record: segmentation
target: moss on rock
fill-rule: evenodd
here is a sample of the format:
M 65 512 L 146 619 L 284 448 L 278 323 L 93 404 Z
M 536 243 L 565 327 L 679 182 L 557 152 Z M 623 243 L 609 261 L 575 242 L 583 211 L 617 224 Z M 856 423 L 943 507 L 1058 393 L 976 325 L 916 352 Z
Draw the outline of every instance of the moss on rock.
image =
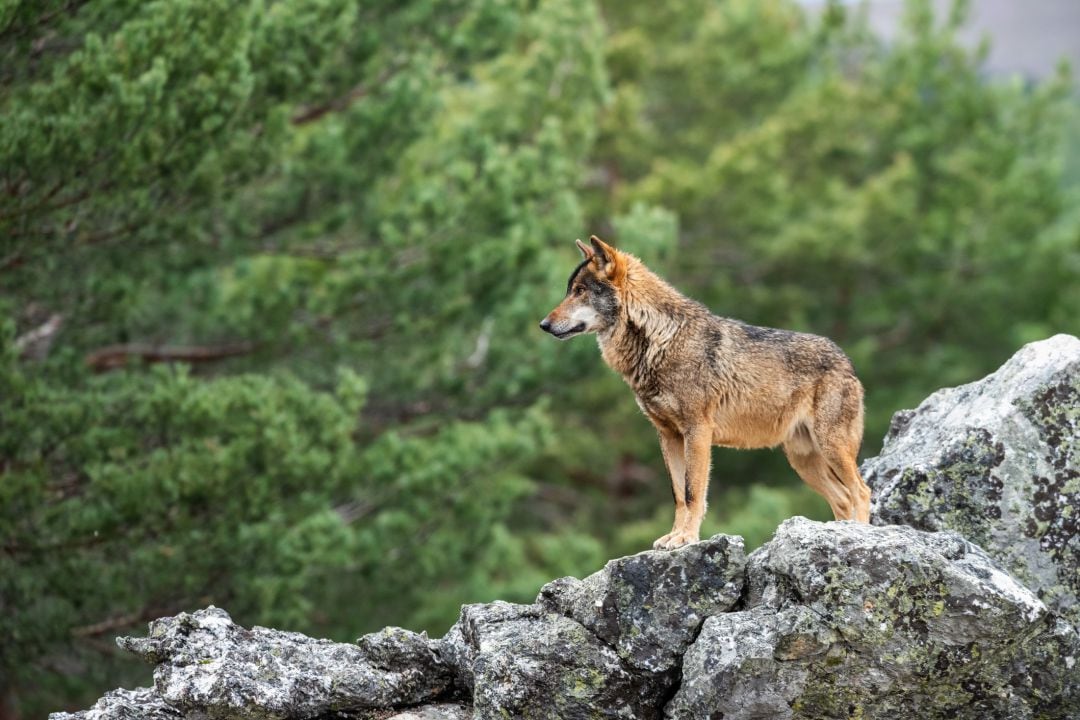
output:
M 1080 624 L 1080 458 L 1080 339 L 1060 334 L 1045 341 L 1027 345 L 995 373 L 975 383 L 934 393 L 916 409 L 897 413 L 880 456 L 864 462 L 863 473 L 873 490 L 872 521 L 879 524 L 900 523 L 927 530 L 953 530 L 979 545 L 1035 591 L 1053 609 Z

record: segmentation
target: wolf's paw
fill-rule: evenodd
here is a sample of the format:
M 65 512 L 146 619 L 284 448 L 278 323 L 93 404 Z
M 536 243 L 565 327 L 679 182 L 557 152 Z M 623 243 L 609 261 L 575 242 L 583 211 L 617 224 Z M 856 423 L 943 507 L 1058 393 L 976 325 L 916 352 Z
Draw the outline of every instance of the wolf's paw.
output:
M 689 544 L 698 542 L 699 538 L 697 534 L 686 531 L 674 531 L 657 539 L 653 544 L 653 549 L 658 550 L 672 550 Z

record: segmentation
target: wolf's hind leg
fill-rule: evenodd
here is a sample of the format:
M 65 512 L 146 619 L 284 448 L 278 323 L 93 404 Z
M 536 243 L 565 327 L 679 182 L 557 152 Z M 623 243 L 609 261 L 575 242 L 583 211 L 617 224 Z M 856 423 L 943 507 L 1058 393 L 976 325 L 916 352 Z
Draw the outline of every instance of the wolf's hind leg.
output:
M 847 487 L 831 473 L 829 465 L 821 454 L 814 449 L 808 449 L 800 443 L 785 443 L 784 451 L 791 466 L 812 489 L 825 498 L 833 512 L 835 519 L 840 520 L 852 519 L 853 506 L 852 499 Z
M 857 450 L 846 448 L 822 448 L 822 454 L 833 477 L 845 487 L 850 495 L 853 508 L 852 518 L 863 523 L 869 523 L 869 508 L 871 492 L 860 474 L 856 461 Z
M 824 458 L 832 476 L 846 488 L 851 498 L 853 512 L 852 519 L 865 523 L 869 523 L 869 507 L 871 492 L 859 472 L 857 459 L 863 433 L 863 388 L 857 379 L 850 375 L 837 374 L 826 377 L 819 387 L 816 399 L 812 434 L 816 448 Z

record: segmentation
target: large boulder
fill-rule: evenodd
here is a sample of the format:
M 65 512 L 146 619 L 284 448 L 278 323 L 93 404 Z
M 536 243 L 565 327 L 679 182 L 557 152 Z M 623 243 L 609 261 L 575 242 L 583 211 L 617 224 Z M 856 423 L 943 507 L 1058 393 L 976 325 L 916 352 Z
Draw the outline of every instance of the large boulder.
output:
M 993 718 L 1080 717 L 1080 641 L 1074 628 L 1054 615 L 1032 592 L 1021 586 L 981 550 L 954 533 L 927 533 L 904 527 L 871 527 L 844 522 L 820 523 L 797 517 L 782 524 L 771 542 L 749 556 L 746 609 L 710 617 L 684 656 L 681 685 L 666 709 L 666 717 L 743 719 L 824 718 Z
M 458 625 L 445 638 L 462 662 L 462 672 L 468 676 L 476 720 L 528 717 L 572 720 L 600 718 L 648 719 L 656 717 L 664 687 L 658 679 L 633 672 L 613 650 L 580 624 L 564 616 L 537 607 L 502 603 L 464 606 Z
M 863 463 L 862 472 L 873 491 L 871 517 L 875 524 L 904 524 L 926 530 L 954 530 L 984 549 L 1056 611 L 1080 624 L 1080 363 L 1080 339 L 1069 335 L 1060 335 L 1025 346 L 995 373 L 974 383 L 937 391 L 915 409 L 896 413 L 880 455 Z

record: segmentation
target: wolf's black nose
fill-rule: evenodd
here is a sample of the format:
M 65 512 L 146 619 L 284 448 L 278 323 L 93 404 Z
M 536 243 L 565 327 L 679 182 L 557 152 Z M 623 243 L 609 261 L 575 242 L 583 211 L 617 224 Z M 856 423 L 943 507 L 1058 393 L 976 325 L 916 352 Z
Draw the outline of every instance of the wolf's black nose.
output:
M 540 328 L 545 331 L 549 331 L 551 326 L 550 321 L 546 318 L 539 323 Z

